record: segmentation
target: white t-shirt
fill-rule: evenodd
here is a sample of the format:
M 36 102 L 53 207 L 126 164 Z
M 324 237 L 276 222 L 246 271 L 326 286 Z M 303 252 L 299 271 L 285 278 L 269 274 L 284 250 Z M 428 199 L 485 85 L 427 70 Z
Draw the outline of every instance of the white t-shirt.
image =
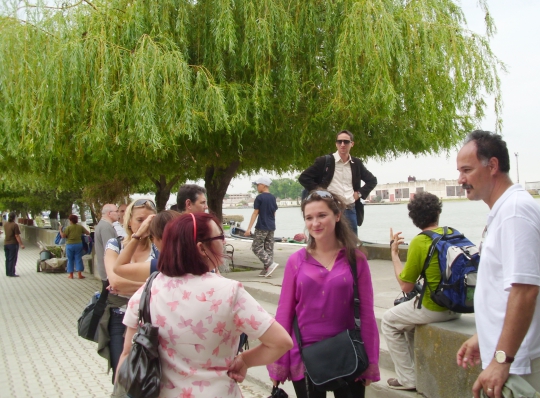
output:
M 349 159 L 345 162 L 342 161 L 340 156 L 337 150 L 333 155 L 335 162 L 335 169 L 333 177 L 327 189 L 332 192 L 334 192 L 344 197 L 347 204 L 351 204 L 355 202 L 354 197 L 354 190 L 352 180 L 352 172 L 350 163 L 354 163 L 352 159 L 349 154 Z
M 117 233 L 117 236 L 121 236 L 124 238 L 128 237 L 127 236 L 127 234 L 123 226 L 120 222 L 116 221 L 112 223 L 112 224 L 115 229 Z
M 509 294 L 513 283 L 536 285 L 540 286 L 540 206 L 518 183 L 507 190 L 496 202 L 488 215 L 487 228 L 481 246 L 481 255 L 476 289 L 474 298 L 475 304 L 476 322 L 483 369 L 487 367 L 492 360 L 503 326 Z M 530 361 L 540 357 L 540 294 L 536 302 L 536 307 L 531 325 L 515 357 L 510 369 L 511 374 L 531 374 Z

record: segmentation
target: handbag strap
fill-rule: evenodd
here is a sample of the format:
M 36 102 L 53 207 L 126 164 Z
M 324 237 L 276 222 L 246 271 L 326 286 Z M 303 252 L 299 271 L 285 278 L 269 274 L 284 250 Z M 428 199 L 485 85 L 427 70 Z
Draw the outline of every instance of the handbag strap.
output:
M 158 276 L 160 272 L 156 271 L 156 272 L 152 273 L 148 279 L 140 299 L 138 312 L 139 324 L 151 323 L 150 307 L 151 289 L 152 284 L 154 279 Z
M 110 281 L 106 280 L 102 282 L 102 290 L 99 298 L 94 306 L 93 315 L 90 320 L 90 325 L 89 323 L 87 337 L 94 337 L 99 323 L 107 305 L 107 302 L 109 291 L 107 288 L 109 286 L 109 282 Z
M 357 279 L 358 279 L 357 274 L 357 268 L 356 264 L 349 260 L 350 267 L 353 278 L 353 289 L 354 299 L 353 306 L 354 310 L 355 326 L 356 332 L 360 332 L 361 323 L 360 316 L 360 303 L 358 286 Z
M 355 263 L 349 261 L 349 264 L 353 278 L 353 290 L 354 298 L 353 305 L 354 309 L 355 329 L 360 334 L 361 319 L 360 321 L 360 304 L 358 287 L 357 280 L 357 268 Z M 300 352 L 302 351 L 302 345 L 301 336 L 298 324 L 297 316 L 295 315 L 293 322 L 293 326 L 297 342 Z

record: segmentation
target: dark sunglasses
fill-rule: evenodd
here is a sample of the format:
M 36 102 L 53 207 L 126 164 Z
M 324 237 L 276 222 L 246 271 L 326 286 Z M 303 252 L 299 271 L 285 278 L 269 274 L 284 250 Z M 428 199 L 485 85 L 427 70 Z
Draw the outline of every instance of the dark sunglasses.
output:
M 343 144 L 347 145 L 351 143 L 351 140 L 336 140 L 336 143 L 340 145 Z
M 139 199 L 134 202 L 133 207 L 140 207 L 145 205 L 148 203 L 151 208 L 156 209 L 156 205 L 155 204 L 152 200 L 148 199 Z
M 200 242 L 206 242 L 210 241 L 217 240 L 225 241 L 225 237 L 224 234 L 221 234 L 221 235 L 205 239 L 200 240 Z
M 327 191 L 317 190 L 307 196 L 305 200 L 306 201 L 310 199 L 315 195 L 319 196 L 321 198 L 332 198 L 333 200 L 333 197 L 331 193 Z

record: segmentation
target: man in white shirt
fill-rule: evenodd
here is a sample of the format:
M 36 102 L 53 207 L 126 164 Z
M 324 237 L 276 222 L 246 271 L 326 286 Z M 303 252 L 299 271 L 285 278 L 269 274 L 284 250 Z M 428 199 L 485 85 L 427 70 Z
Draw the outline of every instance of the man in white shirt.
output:
M 127 234 L 123 226 L 125 211 L 128 205 L 124 204 L 120 204 L 118 208 L 118 220 L 114 222 L 112 224 L 116 231 L 117 235 L 118 236 L 122 236 L 120 237 L 124 238 L 128 235 Z
M 365 167 L 360 159 L 350 155 L 350 151 L 354 145 L 354 135 L 345 129 L 337 134 L 336 139 L 336 146 L 337 150 L 334 154 L 318 157 L 313 164 L 300 175 L 299 182 L 308 192 L 317 189 L 323 188 L 341 196 L 345 199 L 347 207 L 345 215 L 349 221 L 349 225 L 356 235 L 358 231 L 358 226 L 362 225 L 364 212 L 362 203 L 360 199 L 367 199 L 370 193 L 377 184 L 377 178 Z M 360 186 L 363 180 L 364 185 Z
M 490 397 L 501 397 L 501 390 L 510 374 L 519 375 L 540 392 L 540 298 L 539 294 L 540 278 L 540 205 L 518 184 L 513 184 L 509 176 L 509 156 L 506 144 L 499 135 L 477 130 L 469 135 L 457 158 L 459 181 L 470 200 L 482 200 L 491 208 L 480 247 L 481 255 L 477 284 L 474 298 L 477 333 L 463 344 L 457 354 L 457 363 L 464 368 L 482 363 L 483 369 L 473 387 L 474 397 L 479 397 L 481 389 Z

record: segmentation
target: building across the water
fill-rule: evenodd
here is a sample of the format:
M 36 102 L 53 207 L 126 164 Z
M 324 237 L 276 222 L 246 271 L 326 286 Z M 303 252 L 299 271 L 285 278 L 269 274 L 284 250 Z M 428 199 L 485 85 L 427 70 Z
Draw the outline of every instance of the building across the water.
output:
M 409 201 L 416 193 L 423 192 L 429 192 L 443 199 L 460 199 L 466 197 L 466 194 L 457 180 L 433 179 L 427 180 L 420 180 L 404 182 L 383 184 L 378 184 L 371 193 L 369 198 L 371 202 L 390 202 Z

